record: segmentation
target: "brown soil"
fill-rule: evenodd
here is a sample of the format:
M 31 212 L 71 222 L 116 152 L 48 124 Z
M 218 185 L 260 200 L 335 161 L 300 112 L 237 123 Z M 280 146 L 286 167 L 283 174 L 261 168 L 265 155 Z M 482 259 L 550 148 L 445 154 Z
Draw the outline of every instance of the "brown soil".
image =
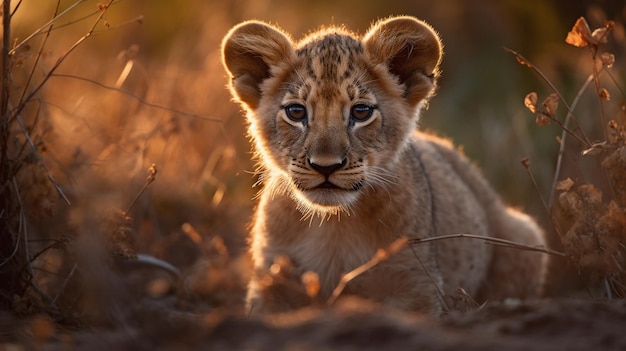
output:
M 11 324 L 8 319 L 0 318 L 0 327 L 13 331 L 0 334 L 6 341 L 0 344 L 0 349 L 9 349 L 8 345 L 22 344 L 28 349 L 43 345 L 48 350 L 156 350 L 184 349 L 207 350 L 452 350 L 626 350 L 626 337 L 623 326 L 626 321 L 626 300 L 543 300 L 528 302 L 509 302 L 501 304 L 488 304 L 479 310 L 453 313 L 442 317 L 439 321 L 420 315 L 387 309 L 364 301 L 347 299 L 339 303 L 337 307 L 325 310 L 307 309 L 263 320 L 249 318 L 216 310 L 202 314 L 189 313 L 173 307 L 165 299 L 142 303 L 128 308 L 126 321 L 111 326 L 87 330 L 59 330 L 49 333 L 45 340 L 35 341 L 38 333 L 35 321 L 25 321 L 18 325 Z

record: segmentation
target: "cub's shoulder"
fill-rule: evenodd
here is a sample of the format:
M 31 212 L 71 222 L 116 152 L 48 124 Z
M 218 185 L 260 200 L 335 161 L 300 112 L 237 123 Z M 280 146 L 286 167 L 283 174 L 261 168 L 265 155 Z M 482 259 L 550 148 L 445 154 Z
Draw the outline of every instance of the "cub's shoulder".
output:
M 439 152 L 443 154 L 442 156 L 447 156 L 446 158 L 450 157 L 466 159 L 463 148 L 462 146 L 457 145 L 450 139 L 428 131 L 415 131 L 413 134 L 413 144 L 419 151 L 426 152 L 429 150 L 432 152 Z

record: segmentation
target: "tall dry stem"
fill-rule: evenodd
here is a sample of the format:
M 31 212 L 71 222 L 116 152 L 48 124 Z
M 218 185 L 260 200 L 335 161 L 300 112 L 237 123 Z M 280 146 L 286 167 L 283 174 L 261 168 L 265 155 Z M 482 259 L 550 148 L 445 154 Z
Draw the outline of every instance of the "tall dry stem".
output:
M 22 292 L 27 285 L 28 277 L 21 274 L 19 269 L 27 262 L 24 253 L 25 247 L 20 239 L 22 227 L 22 210 L 17 193 L 13 191 L 13 180 L 17 167 L 11 160 L 8 148 L 11 129 L 9 103 L 11 83 L 11 57 L 9 53 L 10 49 L 11 23 L 11 0 L 4 0 L 2 9 L 3 13 L 2 70 L 2 79 L 0 115 L 0 309 L 6 309 L 10 308 L 14 294 Z

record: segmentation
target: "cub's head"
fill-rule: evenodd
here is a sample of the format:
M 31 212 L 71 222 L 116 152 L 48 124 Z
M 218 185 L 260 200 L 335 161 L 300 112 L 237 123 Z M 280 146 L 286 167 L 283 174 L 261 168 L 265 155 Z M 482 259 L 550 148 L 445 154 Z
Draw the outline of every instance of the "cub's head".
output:
M 305 213 L 327 214 L 349 209 L 367 191 L 383 191 L 387 184 L 395 182 L 395 171 L 400 155 L 408 146 L 410 136 L 416 126 L 420 111 L 435 89 L 442 49 L 439 38 L 429 25 L 412 17 L 395 17 L 375 23 L 364 37 L 359 37 L 341 28 L 325 28 L 295 43 L 281 30 L 261 22 L 251 21 L 235 26 L 225 37 L 223 43 L 223 62 L 231 78 L 230 85 L 232 94 L 247 110 L 250 136 L 254 139 L 267 179 L 275 190 L 288 191 Z

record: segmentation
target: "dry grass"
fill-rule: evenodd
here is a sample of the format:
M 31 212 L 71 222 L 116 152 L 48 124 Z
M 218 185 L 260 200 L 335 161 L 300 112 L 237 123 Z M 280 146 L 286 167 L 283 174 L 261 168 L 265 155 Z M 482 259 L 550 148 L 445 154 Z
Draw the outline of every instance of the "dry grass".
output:
M 218 56 L 197 68 L 171 64 L 154 76 L 141 58 L 138 46 L 132 44 L 118 55 L 99 57 L 94 42 L 105 36 L 142 25 L 141 14 L 121 15 L 123 2 L 110 0 L 100 4 L 82 1 L 49 9 L 48 19 L 32 26 L 28 35 L 13 35 L 10 29 L 24 27 L 10 22 L 32 4 L 4 2 L 4 12 L 16 15 L 4 17 L 3 86 L 1 184 L 2 252 L 0 294 L 2 309 L 23 316 L 43 313 L 64 324 L 106 323 L 127 318 L 128 311 L 120 310 L 121 304 L 146 296 L 159 296 L 177 293 L 180 301 L 199 300 L 206 306 L 238 304 L 247 268 L 237 249 L 243 246 L 243 227 L 234 223 L 245 221 L 250 206 L 238 208 L 237 199 L 224 199 L 224 192 L 242 192 L 240 199 L 252 197 L 251 179 L 231 176 L 249 167 L 235 157 L 246 140 L 229 130 L 238 128 L 225 117 L 233 114 L 233 108 L 217 100 L 225 97 L 225 92 L 216 94 L 202 85 L 205 80 L 220 76 Z M 219 35 L 215 34 L 211 41 L 218 47 Z M 233 256 L 225 246 L 235 247 Z M 210 116 L 198 111 L 213 111 Z M 147 271 L 146 278 L 137 273 Z

